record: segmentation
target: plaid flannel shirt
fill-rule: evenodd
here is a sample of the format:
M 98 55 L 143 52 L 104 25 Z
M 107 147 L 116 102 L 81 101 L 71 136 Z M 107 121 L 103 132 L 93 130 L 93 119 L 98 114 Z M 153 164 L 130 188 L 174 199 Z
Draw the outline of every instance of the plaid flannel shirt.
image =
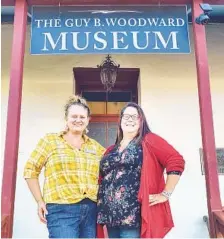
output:
M 80 150 L 72 147 L 63 139 L 63 132 L 61 133 L 48 134 L 40 140 L 36 148 L 35 148 L 26 164 L 24 172 L 24 179 L 33 178 L 38 178 L 39 175 L 43 167 L 45 167 L 45 179 L 44 183 L 43 196 L 45 203 L 75 203 L 80 201 L 85 198 L 88 198 L 94 201 L 97 201 L 99 169 L 99 164 L 102 156 L 105 150 L 101 145 L 94 140 L 84 135 L 84 142 Z

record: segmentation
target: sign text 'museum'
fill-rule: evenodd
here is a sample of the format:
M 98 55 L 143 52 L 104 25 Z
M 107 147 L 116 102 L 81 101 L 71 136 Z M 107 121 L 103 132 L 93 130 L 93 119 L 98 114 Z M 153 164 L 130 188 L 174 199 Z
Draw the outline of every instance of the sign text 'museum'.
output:
M 101 54 L 110 53 L 189 53 L 188 25 L 186 13 L 186 8 L 183 6 L 165 7 L 155 7 L 153 6 L 141 8 L 140 7 L 120 10 L 87 10 L 85 9 L 79 10 L 75 7 L 61 7 L 60 13 L 58 7 L 33 7 L 31 47 L 31 54 L 58 54 L 103 53 Z

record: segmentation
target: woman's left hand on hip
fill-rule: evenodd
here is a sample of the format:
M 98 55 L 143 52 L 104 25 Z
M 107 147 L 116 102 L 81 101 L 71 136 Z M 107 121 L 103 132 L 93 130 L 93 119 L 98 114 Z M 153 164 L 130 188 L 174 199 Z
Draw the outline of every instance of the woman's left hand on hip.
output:
M 157 204 L 166 202 L 168 199 L 164 196 L 161 194 L 151 194 L 153 195 L 149 195 L 149 205 L 152 206 Z

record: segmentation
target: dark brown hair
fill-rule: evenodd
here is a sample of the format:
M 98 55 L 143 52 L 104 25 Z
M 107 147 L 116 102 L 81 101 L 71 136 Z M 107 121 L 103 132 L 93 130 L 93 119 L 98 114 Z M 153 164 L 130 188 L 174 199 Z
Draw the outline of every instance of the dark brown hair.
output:
M 81 106 L 87 110 L 87 114 L 89 118 L 90 114 L 90 110 L 85 99 L 82 97 L 77 95 L 74 95 L 70 96 L 64 108 L 65 112 L 65 118 L 67 118 L 69 109 L 72 105 L 77 105 Z
M 140 144 L 142 140 L 147 133 L 151 132 L 150 128 L 149 127 L 144 113 L 141 107 L 137 104 L 133 102 L 128 102 L 125 107 L 121 110 L 119 122 L 118 132 L 117 137 L 115 144 L 118 145 L 119 145 L 123 138 L 123 131 L 121 127 L 121 122 L 125 109 L 129 107 L 132 107 L 136 109 L 139 115 L 140 119 L 140 126 L 139 131 L 135 138 L 134 137 L 133 142 L 136 144 Z

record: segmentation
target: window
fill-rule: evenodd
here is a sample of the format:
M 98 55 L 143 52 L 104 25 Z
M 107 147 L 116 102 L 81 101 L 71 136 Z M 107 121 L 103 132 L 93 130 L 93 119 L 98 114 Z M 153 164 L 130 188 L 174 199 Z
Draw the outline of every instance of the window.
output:
M 132 101 L 132 93 L 128 91 L 126 93 L 125 91 L 121 92 L 112 92 L 107 94 L 106 92 L 92 92 L 84 91 L 83 93 L 82 91 L 82 95 L 87 101 L 96 102 L 100 102 L 104 101 L 113 102 L 127 102 Z
M 224 148 L 216 148 L 217 161 L 218 173 L 220 175 L 224 175 Z M 201 162 L 201 165 L 202 175 L 205 175 L 204 166 L 203 150 L 201 147 L 199 150 Z

